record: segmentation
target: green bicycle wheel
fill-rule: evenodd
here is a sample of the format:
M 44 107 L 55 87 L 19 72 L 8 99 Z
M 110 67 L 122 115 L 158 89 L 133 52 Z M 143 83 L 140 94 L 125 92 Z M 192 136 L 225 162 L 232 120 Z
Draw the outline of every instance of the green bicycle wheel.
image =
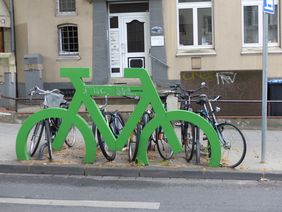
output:
M 30 160 L 30 155 L 27 148 L 27 142 L 28 136 L 34 126 L 39 122 L 52 118 L 59 118 L 63 120 L 51 146 L 56 150 L 60 150 L 64 144 L 66 136 L 67 136 L 68 130 L 73 124 L 78 129 L 83 137 L 83 141 L 85 142 L 85 154 L 84 163 L 94 163 L 96 156 L 96 150 L 95 139 L 91 131 L 88 126 L 87 122 L 80 116 L 77 114 L 74 116 L 70 116 L 69 112 L 65 109 L 59 108 L 50 108 L 43 110 L 33 114 L 27 118 L 19 130 L 17 135 L 16 142 L 16 153 L 18 160 Z

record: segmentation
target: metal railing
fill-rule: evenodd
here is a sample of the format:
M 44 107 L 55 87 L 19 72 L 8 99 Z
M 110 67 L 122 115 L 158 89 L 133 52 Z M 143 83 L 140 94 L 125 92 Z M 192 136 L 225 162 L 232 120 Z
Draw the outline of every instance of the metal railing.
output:
M 217 101 L 219 105 L 224 104 L 257 104 L 257 107 L 260 107 L 262 103 L 262 100 L 254 100 L 250 99 L 246 100 L 240 100 L 236 99 L 238 100 L 219 100 Z M 120 97 L 109 97 L 109 104 L 115 105 L 119 104 L 122 105 L 133 104 L 137 102 L 137 100 L 129 100 L 128 98 Z M 19 97 L 15 98 L 7 96 L 6 96 L 0 93 L 0 100 L 4 99 L 17 101 L 16 102 L 16 103 L 23 102 L 29 102 L 31 98 L 27 97 Z M 273 116 L 271 115 L 273 111 L 271 111 L 271 104 L 279 104 L 279 107 L 280 105 L 282 109 L 282 100 L 269 100 L 267 101 L 268 107 L 268 116 Z M 31 100 L 36 101 L 42 101 L 43 99 L 44 98 L 36 97 Z M 71 100 L 72 98 L 72 96 L 70 95 L 66 95 L 66 100 Z M 103 101 L 104 97 L 95 97 L 95 99 L 99 101 L 99 100 Z M 196 100 L 191 100 L 191 102 L 196 102 Z M 260 115 L 253 115 L 254 117 Z M 277 116 L 282 116 L 282 114 L 280 115 Z M 235 115 L 230 115 L 233 116 L 237 116 Z

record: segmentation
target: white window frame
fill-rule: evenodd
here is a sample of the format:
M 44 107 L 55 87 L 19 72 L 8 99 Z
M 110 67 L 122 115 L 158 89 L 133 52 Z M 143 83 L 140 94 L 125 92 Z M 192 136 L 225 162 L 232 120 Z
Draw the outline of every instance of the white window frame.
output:
M 176 0 L 177 6 L 177 41 L 178 49 L 183 49 L 181 50 L 190 49 L 209 49 L 214 48 L 214 37 L 213 10 L 213 4 L 212 0 L 209 2 L 187 2 L 179 3 L 178 0 Z M 209 8 L 211 9 L 212 23 L 212 45 L 198 45 L 198 9 L 201 8 Z M 193 38 L 194 44 L 192 45 L 180 45 L 179 32 L 179 10 L 182 9 L 192 9 L 193 11 Z
M 241 0 L 242 19 L 242 47 L 248 48 L 249 47 L 261 48 L 263 44 L 263 0 Z M 247 6 L 258 6 L 258 43 L 244 43 L 244 7 Z M 274 0 L 274 3 L 277 8 L 278 13 L 277 16 L 277 28 L 278 26 L 277 33 L 277 43 L 268 43 L 268 46 L 271 47 L 275 47 L 279 46 L 280 40 L 280 21 L 279 19 L 280 15 L 279 11 L 280 11 L 279 7 L 278 0 Z
M 62 35 L 61 30 L 62 28 L 70 26 L 77 27 L 77 34 L 78 32 L 78 26 L 75 24 L 62 24 L 57 27 L 58 29 L 58 37 L 59 41 L 58 39 L 59 49 L 59 56 L 75 56 L 79 55 L 79 51 L 73 52 L 63 51 L 62 44 Z M 78 51 L 79 49 L 79 42 L 78 44 Z M 77 35 L 78 43 L 79 41 L 78 37 Z
M 59 16 L 76 16 L 77 14 L 76 9 L 75 7 L 75 11 L 63 12 L 60 11 L 60 1 L 62 0 L 56 0 L 56 15 Z M 77 4 L 77 2 L 74 3 Z

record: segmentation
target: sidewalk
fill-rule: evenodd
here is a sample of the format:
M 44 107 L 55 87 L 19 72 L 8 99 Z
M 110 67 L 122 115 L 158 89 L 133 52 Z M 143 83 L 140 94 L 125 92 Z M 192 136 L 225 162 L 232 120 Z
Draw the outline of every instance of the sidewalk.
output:
M 262 164 L 260 156 L 261 154 L 261 133 L 258 122 L 248 119 L 241 121 L 235 121 L 234 124 L 239 126 L 245 136 L 247 144 L 247 154 L 242 164 L 235 169 L 219 168 L 209 168 L 203 159 L 200 165 L 196 165 L 194 160 L 188 164 L 184 158 L 184 153 L 177 154 L 171 161 L 164 161 L 159 157 L 157 152 L 149 152 L 150 165 L 145 167 L 141 167 L 134 164 L 129 164 L 127 160 L 127 152 L 118 152 L 115 161 L 111 162 L 106 161 L 98 148 L 97 153 L 97 157 L 96 162 L 92 165 L 87 165 L 83 164 L 84 153 L 84 143 L 81 136 L 78 138 L 74 148 L 63 148 L 63 150 L 54 153 L 54 161 L 43 160 L 17 161 L 15 150 L 15 146 L 16 136 L 23 120 L 31 114 L 41 109 L 38 105 L 23 105 L 19 105 L 18 113 L 2 110 L 0 108 L 0 134 L 1 138 L 0 143 L 0 172 L 17 173 L 61 174 L 70 175 L 82 175 L 105 176 L 150 177 L 164 177 L 168 178 L 173 177 L 214 179 L 229 179 L 258 180 L 263 179 L 278 180 L 282 180 L 282 128 L 281 119 L 268 121 L 269 129 L 267 133 L 266 150 L 266 162 Z M 132 110 L 132 105 L 114 105 L 114 109 L 118 109 L 124 112 Z
M 153 152 L 149 153 L 150 165 L 146 167 L 140 167 L 134 164 L 128 164 L 126 152 L 118 152 L 116 160 L 112 162 L 107 162 L 98 150 L 97 153 L 97 161 L 92 165 L 87 165 L 83 164 L 83 147 L 84 147 L 82 139 L 79 138 L 74 148 L 64 148 L 59 152 L 55 152 L 54 157 L 54 161 L 50 162 L 46 160 L 17 161 L 15 150 L 15 144 L 16 136 L 21 124 L 12 124 L 0 122 L 1 147 L 0 150 L 0 172 L 17 173 L 55 174 L 78 175 L 110 176 L 145 177 L 162 177 L 171 178 L 169 177 L 216 179 L 229 179 L 252 180 L 268 179 L 271 180 L 282 180 L 282 131 L 274 130 L 269 130 L 267 134 L 267 144 L 266 142 L 267 159 L 265 164 L 260 163 L 261 145 L 261 134 L 260 130 L 243 130 L 247 143 L 247 153 L 244 161 L 237 169 L 217 168 L 209 168 L 204 162 L 200 165 L 195 165 L 195 160 L 188 164 L 183 157 L 183 153 L 178 154 L 170 161 L 163 161 L 157 156 L 157 152 Z

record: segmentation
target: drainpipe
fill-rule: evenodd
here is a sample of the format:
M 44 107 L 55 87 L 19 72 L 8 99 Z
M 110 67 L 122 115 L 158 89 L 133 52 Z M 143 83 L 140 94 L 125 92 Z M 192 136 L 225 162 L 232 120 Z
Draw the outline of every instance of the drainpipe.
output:
M 15 54 L 15 35 L 14 20 L 14 0 L 10 0 L 10 18 L 11 34 L 11 52 Z
M 9 6 L 10 18 L 11 38 L 11 51 L 14 55 L 15 61 L 15 67 L 16 65 L 16 56 L 15 39 L 15 31 L 14 14 L 14 0 L 10 0 L 9 2 L 10 8 Z M 15 79 L 14 81 L 15 85 L 15 97 L 18 97 L 18 88 L 17 73 L 17 69 L 12 77 L 16 78 Z M 17 113 L 18 109 L 18 103 L 16 99 L 15 101 L 15 110 Z

